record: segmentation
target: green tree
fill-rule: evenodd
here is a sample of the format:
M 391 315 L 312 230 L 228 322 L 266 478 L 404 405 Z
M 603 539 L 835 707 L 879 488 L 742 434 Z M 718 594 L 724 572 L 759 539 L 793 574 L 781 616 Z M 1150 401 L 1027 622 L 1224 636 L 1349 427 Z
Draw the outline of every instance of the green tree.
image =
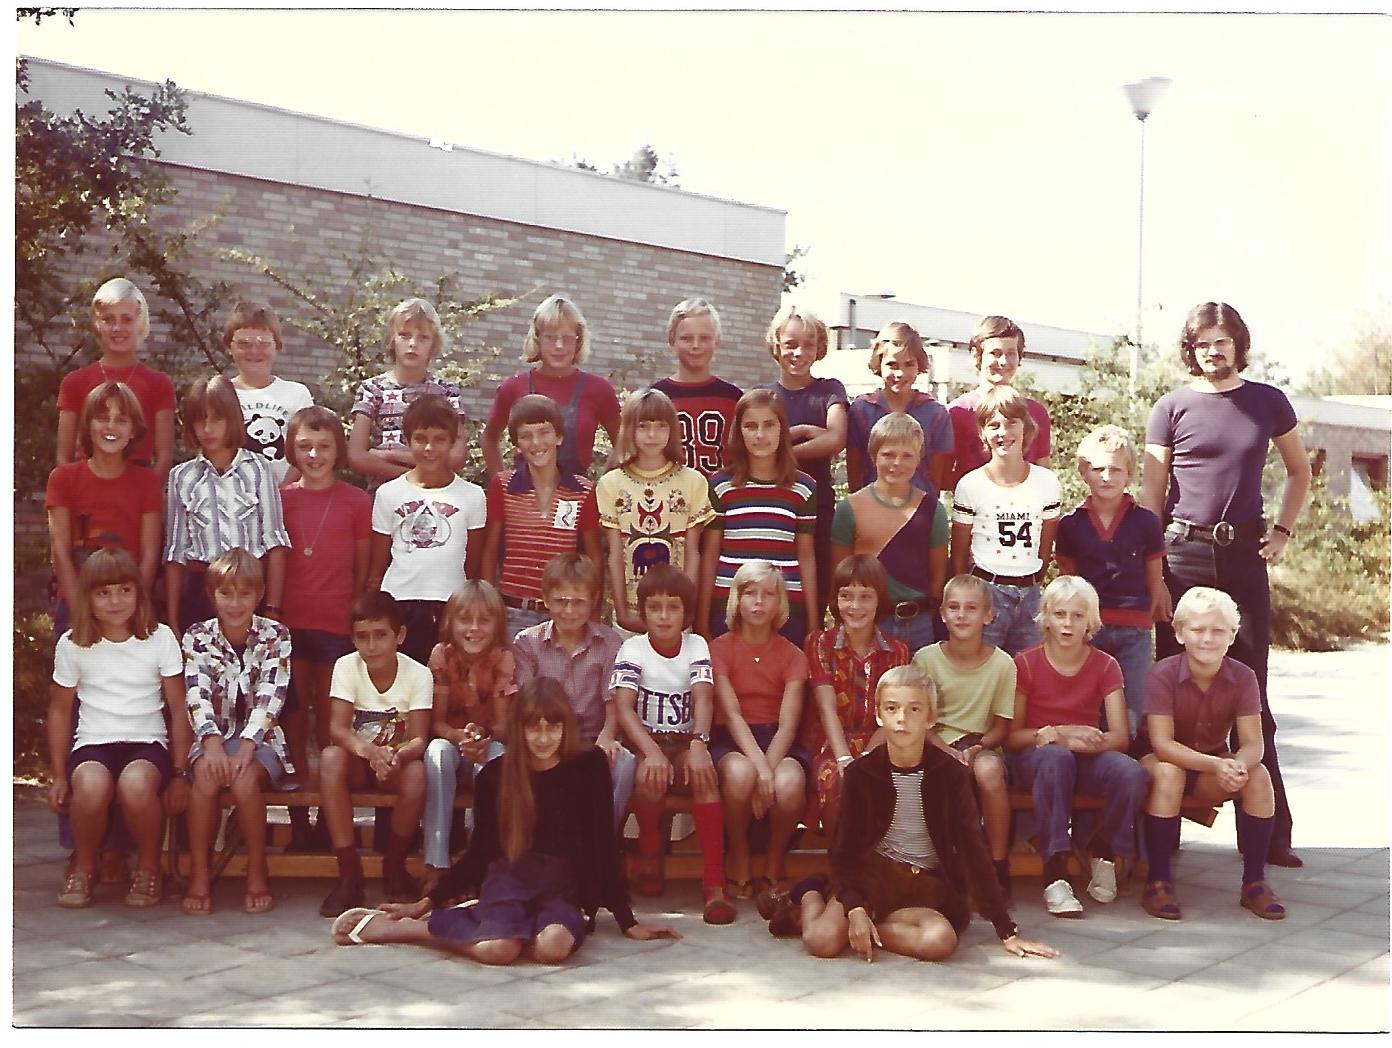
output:
M 806 275 L 794 267 L 798 260 L 807 256 L 811 249 L 809 245 L 795 244 L 791 251 L 786 254 L 783 273 L 782 290 L 785 294 L 805 284 Z
M 1331 362 L 1310 372 L 1303 384 L 1303 391 L 1314 396 L 1341 395 L 1392 395 L 1392 324 L 1384 320 L 1368 324 L 1360 331 L 1351 345 L 1336 353 Z

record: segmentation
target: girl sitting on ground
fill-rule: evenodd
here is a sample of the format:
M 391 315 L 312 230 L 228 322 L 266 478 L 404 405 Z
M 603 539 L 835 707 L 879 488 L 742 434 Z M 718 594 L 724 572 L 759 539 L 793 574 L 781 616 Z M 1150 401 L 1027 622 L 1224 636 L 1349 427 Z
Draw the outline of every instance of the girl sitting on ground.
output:
M 513 697 L 507 724 L 513 745 L 481 771 L 476 782 L 476 829 L 468 850 L 428 895 L 414 903 L 386 905 L 382 910 L 355 908 L 342 913 L 333 923 L 332 935 L 340 945 L 394 942 L 430 945 L 492 965 L 508 965 L 524 954 L 541 963 L 558 964 L 571 955 L 593 927 L 598 907 L 609 909 L 627 937 L 637 940 L 681 937 L 671 927 L 639 923 L 633 915 L 614 834 L 608 761 L 600 750 L 580 747 L 574 714 L 560 684 L 541 676 L 529 682 Z M 477 904 L 436 909 L 445 901 L 481 885 Z

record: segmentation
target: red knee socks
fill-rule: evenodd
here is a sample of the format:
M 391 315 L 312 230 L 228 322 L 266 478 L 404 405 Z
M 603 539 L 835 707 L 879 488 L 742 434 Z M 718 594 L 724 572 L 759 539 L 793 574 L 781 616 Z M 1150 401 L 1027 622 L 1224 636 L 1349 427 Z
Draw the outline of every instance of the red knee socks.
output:
M 692 813 L 703 858 L 703 888 L 722 887 L 724 883 L 723 852 L 723 808 L 719 802 L 708 802 L 693 805 Z
M 663 843 L 660 838 L 660 821 L 663 808 L 661 803 L 651 806 L 635 800 L 631 805 L 639 828 L 638 845 L 639 853 L 643 856 L 654 856 L 660 854 L 663 849 Z

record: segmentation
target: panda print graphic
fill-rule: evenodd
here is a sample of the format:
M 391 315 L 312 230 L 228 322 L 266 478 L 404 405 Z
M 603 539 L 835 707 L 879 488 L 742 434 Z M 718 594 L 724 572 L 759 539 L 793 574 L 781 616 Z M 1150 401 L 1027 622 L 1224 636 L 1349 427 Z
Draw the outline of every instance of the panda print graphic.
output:
M 246 450 L 261 457 L 270 465 L 278 488 L 284 483 L 290 468 L 285 452 L 285 431 L 289 418 L 301 408 L 312 406 L 313 400 L 308 388 L 303 384 L 276 377 L 267 386 L 260 388 L 243 388 L 234 384 L 241 405 L 246 431 Z

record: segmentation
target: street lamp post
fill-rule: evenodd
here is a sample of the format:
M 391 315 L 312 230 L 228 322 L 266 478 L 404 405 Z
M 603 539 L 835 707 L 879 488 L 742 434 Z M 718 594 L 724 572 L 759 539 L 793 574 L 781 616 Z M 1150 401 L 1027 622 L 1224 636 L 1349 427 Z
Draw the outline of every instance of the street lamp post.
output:
M 1145 121 L 1172 82 L 1168 77 L 1152 76 L 1145 79 L 1124 85 L 1123 90 L 1140 125 L 1139 193 L 1138 214 L 1136 313 L 1136 333 L 1130 349 L 1130 392 L 1134 395 L 1140 364 L 1140 354 L 1142 339 L 1143 239 L 1144 235 L 1145 165 Z
M 895 298 L 896 294 L 892 292 L 881 292 L 877 293 L 848 293 L 848 336 L 849 344 L 844 348 L 855 349 L 856 331 L 857 300 L 861 298 L 870 299 L 889 300 Z

